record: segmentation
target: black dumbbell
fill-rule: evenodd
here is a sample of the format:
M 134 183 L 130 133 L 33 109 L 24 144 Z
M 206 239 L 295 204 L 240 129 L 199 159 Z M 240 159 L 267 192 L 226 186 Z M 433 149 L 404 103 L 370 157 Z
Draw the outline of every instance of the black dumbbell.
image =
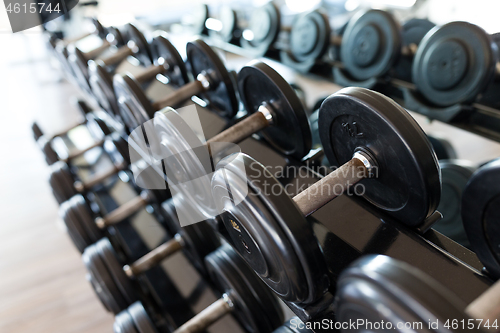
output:
M 455 150 L 450 142 L 444 138 L 438 136 L 428 135 L 427 135 L 429 140 L 435 151 L 437 156 L 438 160 L 452 160 L 457 159 L 457 154 Z
M 439 27 L 433 28 L 423 39 L 414 57 L 412 71 L 412 79 L 416 86 L 418 92 L 428 104 L 440 107 L 445 107 L 460 103 L 468 103 L 473 101 L 487 86 L 497 74 L 497 46 L 491 37 L 481 27 L 465 22 L 452 22 Z
M 292 198 L 264 166 L 245 154 L 229 156 L 218 164 L 212 179 L 212 193 L 224 224 L 236 249 L 269 286 L 283 299 L 290 302 L 309 303 L 321 297 L 328 286 L 322 255 L 310 223 L 305 218 L 336 197 L 346 192 L 364 197 L 367 201 L 408 226 L 415 227 L 424 224 L 430 216 L 434 218 L 441 194 L 440 169 L 432 147 L 421 128 L 408 112 L 386 96 L 363 88 L 345 88 L 327 98 L 321 105 L 318 124 L 321 141 L 326 155 L 331 165 L 340 167 Z M 296 267 L 291 274 L 285 267 Z
M 110 41 L 110 45 L 117 48 L 113 53 L 96 60 L 97 63 L 104 67 L 118 64 L 129 56 L 134 56 L 143 65 L 148 66 L 152 64 L 152 57 L 147 40 L 141 32 L 132 24 L 127 24 L 123 29 L 119 29 L 112 27 L 108 28 L 109 34 L 106 40 Z M 97 49 L 84 53 L 74 45 L 69 47 L 69 62 L 77 81 L 82 89 L 91 95 L 92 91 L 89 81 L 90 76 L 88 62 L 96 58 L 104 52 Z M 105 49 L 111 49 L 110 47 Z
M 70 165 L 62 161 L 59 161 L 53 164 L 51 170 L 49 177 L 49 183 L 51 186 L 53 194 L 59 204 L 61 204 L 75 195 L 80 193 L 84 193 L 93 188 L 99 185 L 101 185 L 108 179 L 117 174 L 121 171 L 127 168 L 130 164 L 129 150 L 127 141 L 118 134 L 120 133 L 112 133 L 106 140 L 112 144 L 117 154 L 113 157 L 118 161 L 114 161 L 113 165 L 114 166 L 105 171 L 94 175 L 84 180 L 78 179 L 78 176 L 72 172 Z
M 115 320 L 113 326 L 113 331 L 116 333 L 156 333 L 157 331 L 154 324 L 146 310 L 143 304 L 139 300 L 131 305 L 126 309 L 122 311 L 115 316 Z
M 488 273 L 495 278 L 500 278 L 500 234 L 499 230 L 500 226 L 500 191 L 498 187 L 500 179 L 500 160 L 495 160 L 484 165 L 477 170 L 467 184 L 462 197 L 462 217 L 466 233 L 472 248 L 484 265 Z
M 138 298 L 134 286 L 133 279 L 156 266 L 176 253 L 182 251 L 194 266 L 202 273 L 206 272 L 204 261 L 205 256 L 217 249 L 220 245 L 218 237 L 208 223 L 202 222 L 186 226 L 181 228 L 175 216 L 170 216 L 169 228 L 176 228 L 177 232 L 174 237 L 132 263 L 124 266 L 120 261 L 110 242 L 106 237 L 87 247 L 83 253 L 82 257 L 91 278 L 91 283 L 97 294 L 111 291 L 106 295 L 101 295 L 100 299 L 111 299 L 119 306 L 115 308 L 110 305 L 104 304 L 106 308 L 115 313 L 124 309 Z M 107 273 L 112 278 L 106 278 Z M 118 294 L 114 293 L 118 289 Z
M 135 81 L 139 83 L 139 87 L 146 82 L 151 80 L 160 74 L 166 76 L 171 84 L 178 86 L 185 84 L 189 81 L 186 68 L 182 59 L 175 48 L 164 35 L 160 34 L 154 37 L 149 46 L 153 60 L 153 65 L 149 66 L 141 72 L 135 76 Z M 89 61 L 89 73 L 90 77 L 89 81 L 92 92 L 101 106 L 110 114 L 119 118 L 120 114 L 118 106 L 117 98 L 113 84 L 113 76 L 120 73 L 115 72 L 116 67 L 110 68 L 100 61 Z M 142 61 L 143 65 L 148 62 Z
M 168 107 L 155 115 L 155 133 L 158 138 L 150 138 L 149 142 L 153 150 L 159 152 L 160 158 L 164 158 L 164 164 L 170 181 L 174 181 L 179 184 L 176 188 L 182 192 L 185 197 L 192 198 L 198 209 L 206 218 L 217 215 L 210 188 L 210 181 L 207 177 L 206 166 L 209 161 L 208 150 L 213 158 L 231 143 L 238 143 L 256 133 L 260 132 L 267 142 L 283 154 L 293 156 L 300 159 L 310 151 L 312 139 L 307 114 L 302 103 L 294 90 L 274 69 L 263 63 L 254 63 L 243 68 L 238 75 L 238 81 L 240 96 L 249 115 L 243 120 L 213 137 L 204 144 L 198 138 L 196 134 L 177 112 Z M 197 179 L 196 185 L 201 185 L 193 189 L 191 181 L 185 186 L 185 179 Z M 183 172 L 176 172 L 180 164 Z M 159 147 L 155 148 L 154 142 L 160 143 Z
M 335 303 L 337 324 L 348 323 L 353 320 L 359 324 L 354 331 L 358 332 L 372 331 L 376 330 L 402 332 L 410 331 L 419 332 L 446 332 L 450 331 L 444 324 L 459 323 L 457 332 L 465 330 L 467 324 L 473 324 L 467 328 L 481 332 L 485 326 L 478 327 L 481 323 L 470 318 L 483 319 L 484 325 L 489 318 L 489 326 L 499 319 L 500 284 L 498 283 L 475 301 L 467 306 L 455 295 L 438 282 L 423 272 L 407 264 L 383 255 L 370 255 L 356 261 L 339 276 Z
M 60 39 L 56 35 L 52 34 L 49 37 L 49 44 L 55 49 L 57 45 L 67 46 L 68 45 L 80 41 L 89 36 L 96 35 L 104 39 L 107 33 L 105 28 L 102 25 L 98 19 L 94 18 L 89 19 L 90 23 L 90 28 L 88 32 L 84 32 L 77 36 L 69 38 Z
M 205 260 L 206 266 L 212 281 L 223 296 L 186 323 L 174 331 L 174 333 L 192 333 L 201 332 L 227 314 L 232 314 L 247 332 L 271 332 L 282 324 L 283 320 L 282 310 L 276 298 L 233 249 L 227 243 L 206 257 Z
M 115 76 L 114 85 L 119 104 L 120 113 L 131 131 L 154 117 L 155 112 L 167 106 L 177 107 L 183 104 L 193 96 L 198 96 L 208 101 L 211 108 L 230 118 L 235 115 L 238 110 L 238 103 L 232 78 L 219 57 L 203 40 L 196 40 L 187 44 L 187 57 L 195 80 L 182 86 L 173 93 L 157 101 L 150 102 L 135 80 L 129 76 Z
M 466 247 L 470 247 L 470 243 L 465 232 L 461 216 L 462 196 L 467 183 L 476 169 L 472 164 L 466 161 L 456 160 L 441 160 L 440 165 L 442 177 L 442 191 L 440 203 L 437 209 L 443 215 L 442 219 L 432 226 L 433 228 L 453 240 Z

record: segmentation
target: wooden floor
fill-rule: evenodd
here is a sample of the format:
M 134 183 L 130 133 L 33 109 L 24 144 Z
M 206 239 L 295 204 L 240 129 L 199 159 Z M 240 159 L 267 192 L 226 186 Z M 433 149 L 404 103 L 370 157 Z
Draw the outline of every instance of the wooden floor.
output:
M 49 169 L 31 136 L 30 124 L 35 118 L 40 119 L 41 126 L 48 130 L 64 129 L 69 123 L 76 121 L 76 111 L 67 100 L 75 91 L 66 83 L 60 82 L 59 77 L 49 66 L 44 46 L 38 34 L 16 35 L 0 34 L 0 43 L 3 53 L 0 58 L 0 253 L 0 332 L 59 332 L 63 333 L 90 332 L 112 332 L 113 316 L 105 312 L 85 278 L 85 270 L 79 254 L 73 246 L 62 227 L 58 214 L 58 206 L 51 193 L 47 180 Z
M 47 180 L 49 170 L 31 136 L 30 123 L 36 118 L 43 129 L 55 132 L 77 122 L 76 111 L 67 98 L 77 92 L 67 83 L 61 80 L 57 73 L 48 64 L 46 51 L 40 36 L 36 33 L 22 35 L 0 34 L 0 44 L 3 48 L 0 60 L 0 251 L 0 332 L 63 332 L 112 332 L 113 316 L 105 312 L 85 279 L 85 271 L 79 254 L 71 244 L 62 227 L 58 215 L 58 206 L 52 196 Z M 455 144 L 460 158 L 468 158 L 477 164 L 500 155 L 500 145 L 438 123 L 426 124 L 425 119 L 418 117 L 424 129 L 451 139 Z

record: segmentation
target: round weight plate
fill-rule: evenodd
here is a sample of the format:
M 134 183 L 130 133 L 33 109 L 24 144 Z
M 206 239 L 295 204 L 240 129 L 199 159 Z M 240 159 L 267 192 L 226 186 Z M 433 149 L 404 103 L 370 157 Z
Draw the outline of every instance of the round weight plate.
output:
M 95 18 L 91 18 L 91 21 L 94 27 L 95 31 L 96 34 L 102 39 L 104 39 L 108 33 L 106 28 L 103 27 L 99 20 Z
M 465 22 L 452 22 L 432 29 L 421 42 L 413 62 L 412 73 L 412 78 L 419 92 L 430 102 L 439 106 L 449 106 L 457 103 L 470 102 L 484 89 L 494 74 L 495 66 L 495 59 L 492 47 L 492 41 L 486 32 L 479 27 Z
M 130 304 L 137 300 L 136 293 L 132 284 L 130 280 L 125 273 L 122 266 L 118 260 L 117 255 L 110 242 L 107 238 L 101 238 L 95 245 L 98 252 L 111 275 L 114 282 L 122 294 L 127 303 Z
M 75 195 L 71 200 L 71 207 L 75 222 L 78 222 L 84 233 L 89 240 L 88 246 L 95 243 L 104 236 L 103 230 L 99 229 L 96 224 L 91 209 L 87 203 L 82 195 Z
M 217 215 L 217 211 L 213 201 L 210 183 L 210 175 L 212 171 L 211 160 L 207 148 L 200 140 L 191 128 L 176 111 L 170 108 L 166 108 L 156 114 L 154 121 L 157 137 L 155 141 L 161 143 L 159 156 L 164 159 L 164 164 L 171 188 L 175 187 L 176 192 L 180 192 L 185 199 L 184 201 L 191 203 L 195 206 L 198 212 L 207 219 L 212 218 Z
M 68 50 L 69 54 L 68 61 L 75 79 L 78 85 L 84 92 L 91 93 L 91 89 L 88 81 L 89 77 L 87 61 L 91 59 L 87 59 L 82 51 L 78 48 L 73 45 L 69 45 Z
M 431 29 L 435 27 L 434 23 L 426 19 L 421 19 L 413 18 L 403 23 L 402 30 L 402 41 L 404 46 L 409 46 L 410 44 L 414 44 L 418 46 L 424 37 Z
M 111 135 L 112 131 L 108 126 L 104 120 L 94 115 L 88 115 L 87 117 L 87 121 L 86 126 L 90 134 L 94 139 L 94 140 L 99 141 L 104 140 L 107 136 Z
M 119 111 L 121 117 L 128 129 L 132 131 L 153 117 L 155 112 L 150 102 L 140 86 L 133 78 L 127 75 L 115 75 L 113 79 L 113 85 L 118 103 Z
M 123 296 L 117 287 L 113 279 L 102 260 L 95 245 L 95 244 L 86 248 L 86 249 L 82 255 L 82 259 L 88 271 L 88 279 L 99 298 L 107 310 L 115 314 L 126 308 L 128 305 Z
M 80 99 L 79 98 L 76 102 L 76 106 L 80 112 L 84 117 L 88 114 L 93 112 L 93 111 L 88 105 L 86 102 Z
M 442 213 L 443 217 L 440 221 L 433 225 L 434 229 L 464 246 L 471 247 L 465 232 L 460 212 L 461 210 L 462 194 L 468 181 L 471 177 L 475 169 L 471 164 L 464 161 L 456 160 L 441 160 L 440 164 L 442 176 L 442 196 L 437 210 Z
M 384 331 L 405 332 L 409 331 L 430 332 L 450 332 L 443 325 L 448 321 L 456 320 L 458 322 L 468 319 L 464 312 L 465 304 L 443 286 L 425 274 L 409 265 L 386 256 L 378 255 L 370 255 L 356 261 L 340 275 L 337 286 L 336 301 L 336 318 L 338 322 L 355 322 L 362 320 L 379 324 L 383 322 L 387 325 L 379 330 Z M 434 329 L 428 325 L 430 318 L 439 320 L 439 327 Z M 420 328 L 412 325 L 412 329 L 405 328 L 406 323 L 419 324 Z M 373 331 L 367 326 L 360 326 L 359 331 Z M 402 324 L 402 328 L 397 328 Z
M 457 155 L 455 150 L 449 141 L 443 138 L 436 137 L 427 135 L 428 138 L 437 156 L 438 160 L 447 160 L 456 159 Z
M 59 215 L 63 220 L 66 226 L 68 234 L 80 253 L 82 253 L 88 245 L 92 243 L 87 236 L 87 234 L 80 224 L 78 220 L 78 216 L 75 216 L 76 212 L 74 208 L 75 206 L 72 199 L 61 204 L 59 211 Z
M 138 301 L 129 306 L 128 310 L 134 323 L 136 328 L 138 329 L 139 333 L 156 333 L 157 331 L 154 326 L 142 303 Z
M 209 17 L 209 10 L 208 5 L 204 4 L 199 4 L 201 5 L 196 5 L 194 9 L 193 8 L 192 20 L 192 24 L 193 34 L 196 35 L 200 35 L 206 32 L 206 28 L 205 24 L 207 20 Z
M 160 35 L 153 38 L 151 45 L 153 56 L 155 59 L 155 64 L 167 64 L 165 73 L 169 80 L 169 82 L 176 86 L 181 86 L 187 84 L 189 80 L 188 74 L 185 63 L 177 50 L 166 37 Z
M 53 149 L 51 140 L 45 136 L 42 136 L 37 142 L 41 149 L 45 157 L 45 159 L 48 165 L 52 165 L 57 162 L 59 161 L 59 157 L 55 150 Z
M 369 10 L 367 11 L 358 13 L 349 21 L 343 34 L 340 55 L 346 71 L 354 78 L 358 80 L 366 80 L 375 77 L 379 77 L 386 74 L 396 61 L 401 51 L 401 45 L 402 45 L 400 29 L 399 25 L 391 14 L 387 12 L 379 10 Z
M 33 136 L 36 142 L 40 137 L 44 136 L 43 135 L 43 132 L 36 122 L 33 122 L 32 127 L 31 126 L 32 130 Z
M 244 48 L 255 49 L 263 49 L 264 53 L 270 46 L 276 42 L 281 28 L 281 15 L 277 6 L 273 2 L 269 2 L 266 4 L 257 8 L 252 12 L 247 30 L 251 32 L 252 38 L 245 39 L 245 34 L 241 40 L 241 43 Z
M 281 308 L 276 298 L 262 282 L 252 271 L 235 251 L 230 246 L 226 244 L 206 257 L 206 265 L 213 282 L 218 290 L 227 294 L 234 304 L 234 309 L 232 313 L 238 320 L 243 327 L 249 332 L 269 333 L 282 324 L 284 315 Z
M 195 78 L 198 74 L 205 73 L 210 77 L 210 89 L 199 96 L 208 101 L 211 107 L 215 107 L 224 117 L 231 118 L 235 115 L 238 110 L 238 102 L 234 85 L 230 75 L 219 56 L 203 41 L 198 39 L 187 44 L 187 58 L 190 64 L 192 73 Z
M 257 112 L 259 107 L 263 105 L 268 105 L 273 113 L 273 124 L 261 131 L 263 135 L 271 145 L 286 155 L 291 155 L 300 159 L 310 151 L 312 143 L 312 136 L 306 112 L 300 100 L 294 90 L 274 69 L 263 63 L 254 63 L 241 69 L 238 75 L 238 85 L 241 99 L 248 113 L 252 113 Z
M 322 253 L 310 224 L 277 180 L 268 172 L 264 166 L 245 154 L 239 154 L 230 156 L 220 162 L 212 179 L 212 191 L 223 222 L 228 232 L 233 245 L 238 252 L 267 285 L 284 300 L 296 303 L 310 303 L 322 296 L 329 284 Z
M 116 96 L 113 87 L 113 79 L 111 74 L 107 71 L 105 67 L 91 60 L 88 65 L 89 69 L 89 73 L 90 77 L 89 82 L 93 95 L 96 99 L 100 106 L 110 115 L 114 118 L 118 113 L 118 108 Z
M 476 171 L 468 183 L 462 198 L 462 217 L 466 233 L 473 249 L 490 274 L 497 278 L 500 278 L 500 208 L 500 192 L 498 186 L 500 182 L 500 160 L 496 160 L 485 165 Z
M 330 28 L 328 16 L 321 11 L 317 10 L 301 15 L 293 24 L 290 36 L 290 50 L 291 54 L 296 61 L 303 61 L 311 59 L 317 59 L 323 56 L 327 50 L 330 42 Z
M 209 254 L 217 249 L 220 245 L 219 238 L 210 225 L 205 220 L 197 223 L 185 226 L 179 229 L 179 233 L 182 237 L 184 244 L 183 251 L 190 261 L 193 264 L 202 271 L 205 271 L 204 258 Z
M 118 47 L 126 44 L 126 41 L 121 31 L 116 28 L 112 26 L 111 26 L 107 28 L 107 33 L 106 40 L 107 40 L 112 44 Z
M 110 142 L 111 142 L 113 146 L 115 151 L 120 155 L 123 160 L 127 165 L 131 164 L 129 147 L 128 142 L 127 140 L 122 137 L 119 133 L 114 133 L 112 134 Z
M 74 188 L 74 179 L 69 167 L 66 163 L 60 161 L 52 164 L 51 171 L 49 177 L 49 183 L 52 189 L 54 196 L 59 204 L 69 199 L 74 195 L 78 193 L 76 191 Z
M 152 65 L 153 61 L 153 57 L 150 50 L 148 42 L 142 32 L 139 31 L 134 25 L 129 23 L 126 26 L 127 33 L 129 34 L 129 40 L 133 42 L 138 47 L 138 52 L 133 55 L 139 60 L 142 65 L 147 66 Z
M 416 226 L 424 222 L 426 218 L 435 212 L 441 196 L 441 176 L 437 158 L 429 141 L 420 127 L 408 112 L 388 97 L 365 88 L 345 88 L 325 99 L 320 109 L 319 120 L 319 133 L 326 156 L 332 166 L 340 166 L 352 159 L 354 152 L 360 148 L 368 150 L 375 159 L 378 165 L 375 177 L 361 181 L 365 199 L 407 225 Z
M 127 308 L 119 313 L 115 316 L 115 320 L 113 325 L 113 329 L 114 333 L 142 333 L 137 330 L 131 315 L 128 310 Z
M 230 42 L 234 37 L 235 30 L 237 29 L 238 25 L 237 15 L 235 11 L 228 6 L 226 4 L 220 8 L 219 15 L 219 19 L 222 24 L 222 29 L 215 34 L 222 40 L 226 42 Z

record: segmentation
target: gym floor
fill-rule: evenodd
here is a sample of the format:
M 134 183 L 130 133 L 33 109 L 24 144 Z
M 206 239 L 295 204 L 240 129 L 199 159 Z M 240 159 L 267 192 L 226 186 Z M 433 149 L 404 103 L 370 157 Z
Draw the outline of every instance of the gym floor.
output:
M 79 254 L 66 235 L 58 214 L 58 206 L 51 193 L 47 180 L 49 170 L 38 148 L 32 138 L 30 126 L 35 118 L 46 132 L 56 132 L 78 122 L 78 113 L 68 100 L 70 96 L 77 96 L 77 91 L 50 66 L 49 55 L 39 32 L 29 31 L 23 34 L 0 33 L 0 44 L 3 50 L 0 60 L 0 111 L 0 153 L 2 157 L 0 177 L 1 198 L 0 205 L 0 248 L 2 255 L 0 262 L 0 332 L 73 332 L 112 332 L 113 316 L 104 311 L 85 278 L 85 271 Z M 500 145 L 436 122 L 430 124 L 422 117 L 417 117 L 425 130 L 451 140 L 460 158 L 466 158 L 474 163 L 480 163 L 500 155 Z M 306 95 L 313 85 L 307 84 Z

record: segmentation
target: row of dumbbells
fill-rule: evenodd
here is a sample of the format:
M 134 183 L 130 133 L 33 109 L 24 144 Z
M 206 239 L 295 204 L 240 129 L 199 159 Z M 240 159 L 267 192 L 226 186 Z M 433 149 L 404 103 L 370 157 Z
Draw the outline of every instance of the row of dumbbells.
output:
M 366 197 L 379 208 L 385 207 L 394 216 L 410 226 L 416 226 L 435 211 L 439 196 L 439 170 L 433 150 L 419 127 L 404 110 L 382 95 L 363 89 L 350 88 L 331 96 L 323 104 L 320 110 L 320 134 L 325 151 L 332 165 L 342 165 L 339 169 L 321 180 L 316 187 L 326 184 L 333 188 L 339 184 L 353 185 L 366 179 L 367 192 Z M 294 91 L 276 72 L 266 65 L 259 63 L 244 68 L 238 75 L 240 93 L 249 116 L 217 136 L 237 142 L 260 130 L 264 130 L 266 140 L 273 146 L 293 156 L 302 157 L 310 150 L 310 132 L 304 110 Z M 224 195 L 213 195 L 218 207 L 225 207 L 222 218 L 234 242 L 234 246 L 258 274 L 263 262 L 254 258 L 258 251 L 248 251 L 254 245 L 254 249 L 265 248 L 265 244 L 254 244 L 256 237 L 252 237 L 250 226 L 265 223 L 276 226 L 272 221 L 257 221 L 245 207 L 254 205 L 253 197 L 241 198 L 241 204 L 237 206 L 226 205 Z M 278 208 L 265 215 L 279 221 L 288 216 L 297 223 L 288 222 L 286 226 L 295 225 L 304 236 L 312 236 L 306 220 L 299 217 L 303 214 L 309 215 L 337 195 L 314 194 L 311 189 L 294 197 L 295 204 L 287 204 L 288 196 L 256 195 L 270 207 Z M 246 165 L 263 168 L 258 174 L 266 174 L 265 168 L 247 155 L 238 155 L 221 164 L 211 182 L 213 193 L 241 187 L 239 166 Z M 188 142 L 192 145 L 190 129 L 181 133 L 182 137 L 173 137 L 171 129 L 179 128 L 178 113 L 172 109 L 162 109 L 155 122 L 156 135 L 172 140 L 161 141 L 163 149 L 172 150 Z M 300 296 L 306 302 L 315 300 L 325 287 L 325 274 L 318 274 L 298 286 L 303 290 L 281 291 L 272 276 L 260 276 L 283 299 Z M 397 184 L 387 174 L 400 175 L 402 171 L 390 163 L 424 176 Z M 408 194 L 407 200 L 413 203 L 400 209 L 386 206 L 402 193 Z M 342 173 L 353 169 L 360 172 L 353 179 L 347 179 Z M 370 137 L 370 131 L 383 131 L 387 137 L 382 139 Z M 215 207 L 204 206 L 202 201 L 194 203 L 199 211 L 207 211 Z M 336 123 L 337 117 L 347 117 L 359 120 Z M 180 188 L 183 197 L 193 196 L 188 189 Z M 257 188 L 255 179 L 247 179 L 251 189 Z M 366 122 L 376 124 L 373 128 L 359 127 Z M 278 240 L 269 236 L 265 243 L 270 244 Z M 290 248 L 286 252 L 293 253 L 302 249 Z M 210 146 L 220 140 L 210 140 L 206 143 Z M 396 152 L 387 152 L 387 146 L 392 146 Z M 232 172 L 229 181 L 224 173 Z M 407 188 L 412 188 L 416 193 L 408 193 Z M 312 290 L 305 290 L 304 286 L 310 286 Z M 308 250 L 315 255 L 321 252 Z M 265 211 L 267 207 L 261 207 L 260 211 Z M 334 131 L 333 126 L 341 126 Z M 418 162 L 413 158 L 418 154 Z M 226 305 L 233 302 L 225 300 Z M 270 177 L 270 181 L 278 181 Z M 285 240 L 288 235 L 282 235 Z
M 342 28 L 334 30 L 344 18 L 330 17 L 321 9 L 301 14 L 294 18 L 291 26 L 283 26 L 279 8 L 272 2 L 255 9 L 248 19 L 244 19 L 246 12 L 234 10 L 225 6 L 221 7 L 217 18 L 220 23 L 215 31 L 206 28 L 213 26 L 207 5 L 200 8 L 197 16 L 197 33 L 207 33 L 214 38 L 233 43 L 260 56 L 269 55 L 302 72 L 315 71 L 330 78 L 333 69 L 333 80 L 341 85 L 372 87 L 388 78 L 394 78 L 414 83 L 416 89 L 412 97 L 431 107 L 442 108 L 461 103 L 475 102 L 479 95 L 496 82 L 498 57 L 496 35 L 491 36 L 478 26 L 464 22 L 452 22 L 439 27 L 425 19 L 412 19 L 400 24 L 389 12 L 378 10 L 359 11 Z M 283 34 L 288 42 L 283 43 Z

